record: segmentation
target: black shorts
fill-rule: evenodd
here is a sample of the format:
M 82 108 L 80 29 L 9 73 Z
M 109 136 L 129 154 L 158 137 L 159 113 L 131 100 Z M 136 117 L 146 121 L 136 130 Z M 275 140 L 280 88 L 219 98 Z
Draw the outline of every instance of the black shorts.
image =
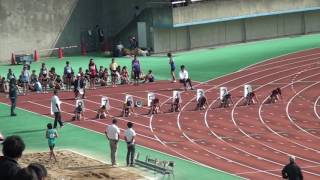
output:
M 114 70 L 111 70 L 111 76 L 113 77 L 117 77 L 117 73 L 116 72 L 118 71 Z
M 66 76 L 67 79 L 71 79 L 72 75 L 71 73 L 67 73 Z
M 134 71 L 134 79 L 139 79 L 140 77 L 140 71 Z
M 49 149 L 52 150 L 54 149 L 55 145 L 56 144 L 51 144 L 53 145 L 49 145 Z

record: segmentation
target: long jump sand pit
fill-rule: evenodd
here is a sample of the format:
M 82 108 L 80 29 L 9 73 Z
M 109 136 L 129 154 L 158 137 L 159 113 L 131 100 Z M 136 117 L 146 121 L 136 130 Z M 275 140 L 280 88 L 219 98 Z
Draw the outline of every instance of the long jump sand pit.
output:
M 61 151 L 56 151 L 57 158 L 58 162 L 49 161 L 49 152 L 42 152 L 30 153 L 24 154 L 19 162 L 23 168 L 24 167 L 33 162 L 42 163 L 47 169 L 49 175 L 47 179 L 54 180 L 80 180 L 113 179 L 127 179 L 133 180 L 144 179 L 138 172 L 135 168 L 119 167 L 111 167 L 111 165 L 106 164 L 71 151 L 65 150 Z

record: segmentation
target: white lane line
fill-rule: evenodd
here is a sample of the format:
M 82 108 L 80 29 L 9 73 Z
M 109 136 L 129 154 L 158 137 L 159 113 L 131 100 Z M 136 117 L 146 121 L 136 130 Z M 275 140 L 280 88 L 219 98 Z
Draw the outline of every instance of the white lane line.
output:
M 85 118 L 84 122 L 85 121 L 92 122 L 105 125 L 109 125 L 109 124 L 98 121 L 93 119 Z M 50 109 L 52 107 L 47 106 L 37 103 L 30 101 L 26 101 L 32 104 L 36 105 Z M 145 138 L 155 140 L 156 142 L 156 139 L 148 136 L 149 135 L 145 135 L 138 133 L 136 134 Z M 60 112 L 65 113 L 73 116 L 74 114 L 66 112 L 67 111 L 62 111 Z M 73 107 L 73 105 L 68 103 L 62 102 L 62 103 Z M 95 111 L 88 109 L 86 109 L 86 110 L 95 112 L 96 113 Z M 117 116 L 118 119 L 124 120 L 126 119 L 118 118 Z M 123 131 L 126 129 L 122 129 Z M 128 121 L 127 119 L 126 121 Z M 70 124 L 72 124 L 71 122 Z
M 316 82 L 304 88 L 295 94 L 288 102 L 286 108 L 286 113 L 287 117 L 291 123 L 292 124 L 305 133 L 309 135 L 318 139 L 320 139 L 320 137 L 316 136 L 311 133 L 310 133 L 303 128 L 298 125 L 298 124 L 294 122 L 290 115 L 289 111 L 289 107 L 293 100 L 300 94 L 304 91 L 305 91 L 310 88 L 320 83 L 320 82 Z
M 320 119 L 320 117 L 318 111 L 317 113 L 317 108 L 319 100 L 320 100 L 320 96 L 318 96 L 318 97 L 314 103 L 314 109 L 313 107 L 314 111 L 314 113 L 317 117 L 319 121 Z
M 182 130 L 180 124 L 179 119 L 180 121 L 180 114 L 181 112 L 178 114 L 177 121 L 177 123 L 180 131 L 182 131 L 183 135 L 188 139 L 190 139 Z M 181 111 L 184 111 L 183 110 L 186 106 L 186 105 L 190 103 L 193 99 L 192 99 L 187 103 L 185 104 Z M 207 149 L 200 147 L 201 148 L 204 150 L 208 151 L 210 153 L 211 152 L 212 154 L 212 152 L 207 150 Z M 292 69 L 296 69 L 298 67 L 294 68 L 290 68 Z M 315 63 L 311 63 L 309 64 L 313 64 Z M 193 142 L 193 143 L 197 145 L 197 144 Z M 191 140 L 189 141 L 192 142 Z M 226 157 L 221 157 L 224 158 Z M 299 67 L 301 67 L 300 65 Z M 267 76 L 269 76 L 268 74 Z M 264 77 L 266 77 L 265 75 Z M 255 80 L 257 80 L 256 78 Z

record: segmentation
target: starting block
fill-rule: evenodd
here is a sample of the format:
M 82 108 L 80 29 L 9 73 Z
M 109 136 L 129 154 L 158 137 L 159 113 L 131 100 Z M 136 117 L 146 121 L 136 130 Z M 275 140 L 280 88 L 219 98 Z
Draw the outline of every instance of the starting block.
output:
M 106 110 L 110 110 L 111 107 L 110 104 L 109 98 L 105 96 L 104 95 L 101 99 L 101 107 L 105 106 Z

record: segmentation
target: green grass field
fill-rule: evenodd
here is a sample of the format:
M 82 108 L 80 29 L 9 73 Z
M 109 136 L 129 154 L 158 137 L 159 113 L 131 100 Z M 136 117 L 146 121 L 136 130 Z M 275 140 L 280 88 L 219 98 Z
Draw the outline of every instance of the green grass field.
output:
M 213 49 L 203 49 L 175 54 L 175 59 L 177 66 L 184 64 L 187 68 L 192 79 L 199 81 L 204 81 L 218 77 L 238 70 L 252 64 L 257 63 L 270 58 L 292 52 L 313 48 L 320 47 L 320 34 L 315 34 L 298 37 L 286 38 L 241 44 Z M 0 104 L 0 131 L 6 136 L 16 134 L 22 136 L 26 143 L 27 147 L 26 152 L 47 151 L 47 142 L 44 135 L 46 124 L 53 119 L 19 109 L 17 111 L 18 117 L 12 117 L 8 116 L 10 111 L 8 105 Z M 69 124 L 59 132 L 60 136 L 57 143 L 57 149 L 70 149 L 104 161 L 109 162 L 109 148 L 105 135 L 84 129 Z M 186 180 L 199 179 L 203 180 L 220 179 L 226 180 L 231 179 L 241 179 L 238 177 L 216 170 L 195 164 L 191 162 L 170 156 L 138 145 L 137 150 L 142 154 L 146 154 L 165 160 L 172 160 L 176 162 L 175 172 L 175 176 L 178 180 L 182 179 Z M 170 80 L 168 59 L 164 56 L 150 57 L 139 57 L 144 71 L 152 69 L 157 79 Z M 55 67 L 57 72 L 61 74 L 66 60 L 70 61 L 74 69 L 81 67 L 87 67 L 90 56 L 75 56 L 71 57 L 66 57 L 60 61 L 56 58 L 43 59 L 39 62 L 33 63 L 31 69 L 35 69 L 39 71 L 41 63 L 44 60 L 48 67 Z M 2 65 L 0 68 L 0 73 L 3 77 L 9 68 L 13 69 L 17 76 L 21 70 L 21 65 L 14 66 Z M 122 141 L 119 148 L 118 157 L 120 164 L 124 165 L 126 150 L 126 145 Z M 112 59 L 105 57 L 93 57 L 97 65 L 108 66 Z M 115 59 L 122 66 L 129 66 L 132 60 L 124 57 Z

